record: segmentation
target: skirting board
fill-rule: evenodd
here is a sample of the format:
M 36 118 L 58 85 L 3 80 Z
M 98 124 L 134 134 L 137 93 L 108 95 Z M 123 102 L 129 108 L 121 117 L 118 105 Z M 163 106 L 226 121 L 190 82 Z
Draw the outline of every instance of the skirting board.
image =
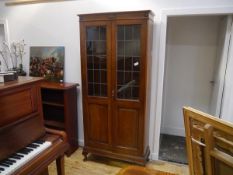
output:
M 150 160 L 158 160 L 158 154 L 154 153 L 151 153 L 150 156 Z
M 79 146 L 83 147 L 84 145 L 84 140 L 78 140 L 78 142 Z
M 184 138 L 185 134 L 185 129 L 184 128 L 180 128 L 168 127 L 162 127 L 161 130 L 161 134 L 166 134 L 179 136 L 183 136 Z

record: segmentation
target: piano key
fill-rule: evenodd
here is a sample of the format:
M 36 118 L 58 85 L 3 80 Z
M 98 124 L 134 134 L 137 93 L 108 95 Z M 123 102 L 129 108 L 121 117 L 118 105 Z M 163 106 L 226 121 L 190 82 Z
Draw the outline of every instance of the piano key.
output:
M 12 165 L 14 163 L 6 160 L 5 160 L 2 162 L 9 165 Z
M 25 147 L 25 148 L 21 150 L 23 150 L 29 152 L 33 151 L 33 149 Z
M 30 152 L 21 151 L 18 152 L 21 154 L 26 155 Z
M 35 144 L 31 143 L 33 144 L 30 144 L 26 147 L 35 148 L 39 147 L 40 146 Z
M 14 154 L 17 156 L 21 158 L 25 156 L 20 154 L 16 153 L 18 154 Z
M 14 156 L 9 157 L 12 159 L 17 159 L 18 160 L 22 157 Z
M 35 141 L 34 143 L 38 144 L 42 144 L 46 141 L 40 140 Z
M 0 171 L 5 171 L 3 170 L 5 169 L 0 167 Z
M 18 152 L 20 153 L 27 154 L 31 152 L 32 150 L 33 152 L 33 149 L 25 148 L 22 149 Z
M 9 167 L 9 165 L 4 163 L 0 163 L 1 166 L 5 167 Z
M 11 166 L 9 165 L 13 165 L 13 163 L 7 162 L 2 162 L 3 164 Z
M 19 156 L 25 155 L 23 156 L 22 158 L 21 156 L 19 160 L 15 160 L 17 161 L 11 165 L 10 166 L 4 163 L 4 161 L 0 162 L 0 168 L 4 168 L 4 170 L 0 172 L 0 175 L 10 175 L 14 173 L 16 171 L 21 167 L 34 158 L 39 154 L 52 145 L 52 143 L 50 142 L 44 142 L 44 140 L 42 144 L 42 141 L 37 148 L 33 149 L 31 149 L 29 148 L 31 150 L 28 154 L 20 153 L 23 149 L 25 152 L 25 149 L 27 150 L 28 148 L 25 148 L 20 150 L 21 151 L 14 154 L 13 154 L 7 159 L 5 160 L 12 160 L 11 156 Z
M 13 163 L 17 162 L 15 161 L 17 160 L 8 159 L 6 160 Z

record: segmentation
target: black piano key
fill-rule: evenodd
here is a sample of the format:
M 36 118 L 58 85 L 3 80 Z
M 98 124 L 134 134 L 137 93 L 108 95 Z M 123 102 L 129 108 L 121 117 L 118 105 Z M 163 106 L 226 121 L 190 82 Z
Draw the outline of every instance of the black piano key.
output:
M 22 157 L 16 156 L 12 156 L 9 158 L 20 160 L 21 158 Z
M 26 147 L 35 148 L 39 147 L 40 146 L 35 144 L 31 143 L 33 144 L 30 144 Z
M 19 150 L 21 151 L 17 151 L 20 153 L 26 155 L 30 152 L 25 150 Z
M 31 148 L 24 148 L 25 150 L 30 152 L 34 150 Z
M 25 156 L 17 153 L 14 155 L 12 155 L 20 158 L 23 158 Z
M 18 152 L 25 155 L 26 155 L 30 152 L 20 151 Z
M 10 167 L 10 165 L 6 164 L 1 162 L 0 165 L 6 167 Z
M 9 161 L 5 160 L 2 162 L 2 163 L 10 165 L 13 165 L 13 163 Z
M 29 148 L 24 148 L 20 150 L 19 149 L 19 153 L 27 154 L 31 152 L 32 151 L 34 150 Z
M 11 159 L 7 159 L 8 162 L 16 163 L 16 161 Z
M 5 169 L 0 167 L 0 171 L 4 171 Z
M 46 141 L 40 140 L 38 140 L 33 143 L 42 144 Z

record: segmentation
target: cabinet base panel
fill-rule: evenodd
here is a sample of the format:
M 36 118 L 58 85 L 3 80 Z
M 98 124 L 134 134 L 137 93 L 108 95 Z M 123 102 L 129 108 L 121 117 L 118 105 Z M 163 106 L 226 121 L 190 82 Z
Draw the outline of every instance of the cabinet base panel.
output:
M 124 161 L 141 165 L 145 165 L 149 159 L 150 151 L 149 147 L 147 147 L 146 152 L 143 156 L 138 156 L 123 154 L 115 153 L 110 151 L 97 149 L 93 148 L 87 147 L 84 146 L 82 154 L 83 154 L 84 158 L 83 160 L 85 161 L 89 159 L 87 159 L 88 154 L 91 154 L 100 156 L 114 159 Z

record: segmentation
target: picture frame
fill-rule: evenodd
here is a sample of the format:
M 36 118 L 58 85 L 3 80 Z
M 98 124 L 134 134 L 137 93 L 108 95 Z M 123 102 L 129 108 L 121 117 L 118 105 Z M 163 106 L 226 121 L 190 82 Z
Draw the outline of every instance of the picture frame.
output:
M 64 80 L 64 67 L 65 51 L 65 47 L 61 46 L 31 46 L 30 49 L 30 63 L 29 72 L 30 76 L 40 77 L 44 77 L 46 80 L 50 81 L 59 82 L 63 82 Z

